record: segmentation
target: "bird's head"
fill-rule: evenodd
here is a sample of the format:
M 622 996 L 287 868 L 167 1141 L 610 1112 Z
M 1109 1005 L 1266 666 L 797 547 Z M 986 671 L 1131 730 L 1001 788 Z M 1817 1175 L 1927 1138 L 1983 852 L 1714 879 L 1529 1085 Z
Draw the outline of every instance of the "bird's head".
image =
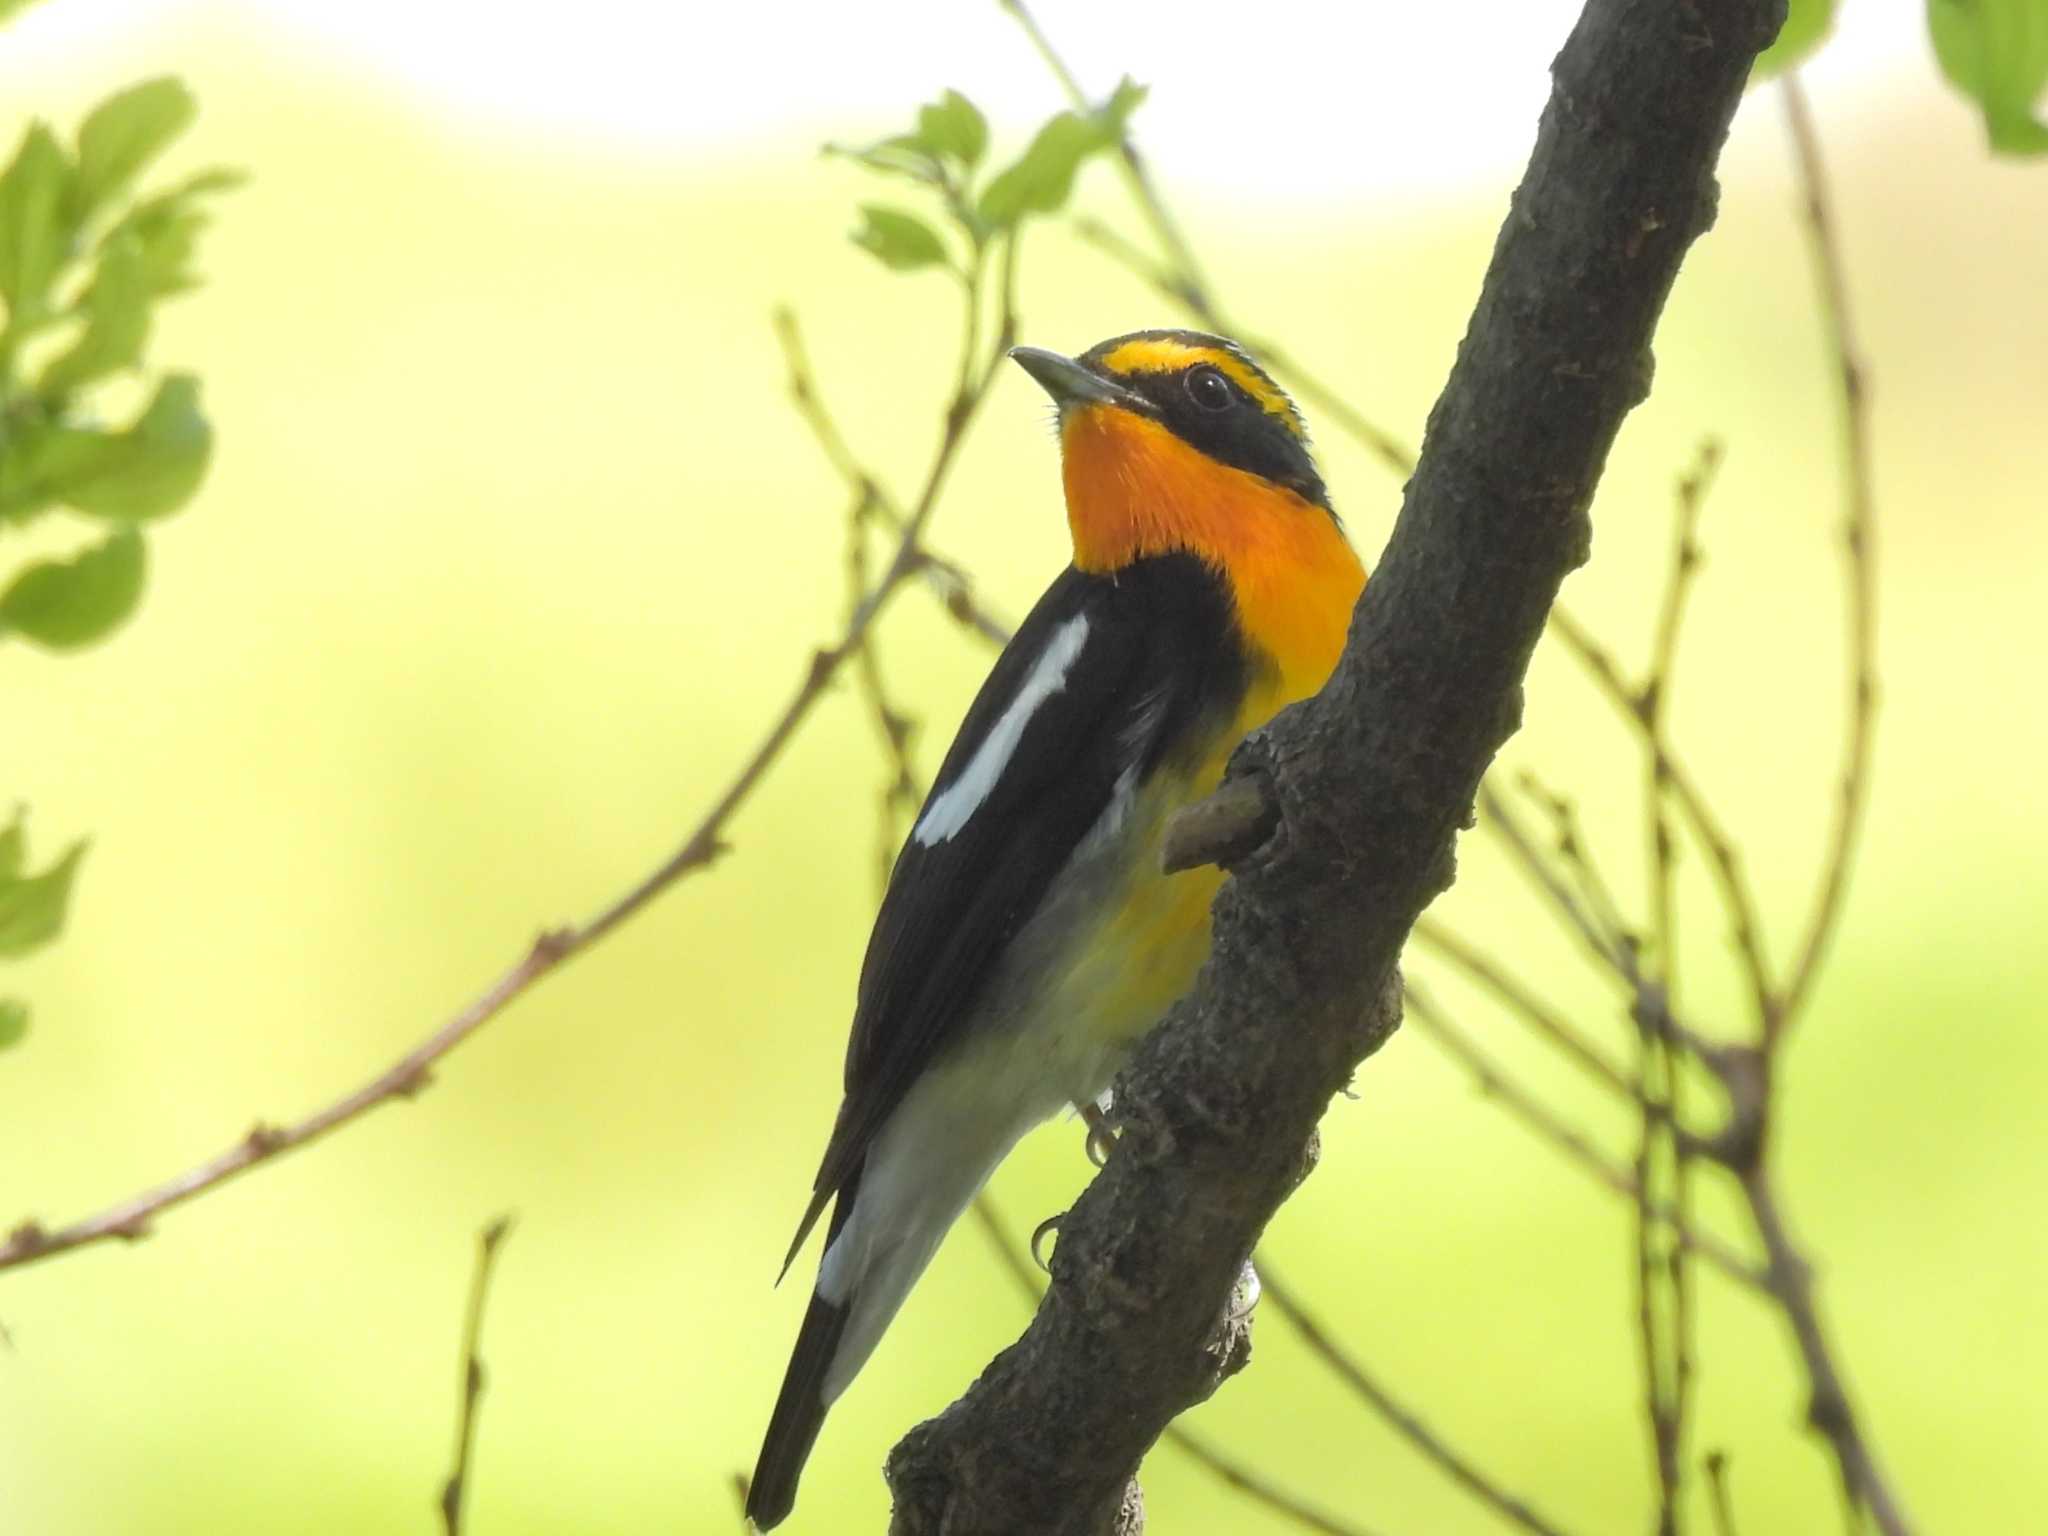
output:
M 1016 347 L 1011 354 L 1057 404 L 1068 508 L 1077 566 L 1108 571 L 1149 554 L 1189 550 L 1217 563 L 1268 524 L 1274 536 L 1298 519 L 1333 524 L 1328 494 L 1311 455 L 1302 417 L 1288 396 L 1242 348 L 1222 337 L 1186 330 L 1148 330 L 1112 338 L 1073 358 L 1033 347 Z
M 1058 410 L 1065 493 L 1076 567 L 1112 576 L 1140 558 L 1185 552 L 1201 558 L 1229 587 L 1246 634 L 1288 668 L 1329 670 L 1332 626 L 1320 621 L 1325 611 L 1348 615 L 1365 576 L 1334 515 L 1299 412 L 1284 392 L 1235 342 L 1186 330 L 1148 330 L 1112 338 L 1075 357 L 1019 346 L 1011 354 L 1053 398 Z

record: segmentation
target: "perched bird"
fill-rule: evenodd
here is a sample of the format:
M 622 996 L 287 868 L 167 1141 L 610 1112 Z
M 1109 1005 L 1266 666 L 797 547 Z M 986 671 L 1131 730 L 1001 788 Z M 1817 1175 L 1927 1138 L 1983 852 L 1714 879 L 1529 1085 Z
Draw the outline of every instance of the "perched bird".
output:
M 1242 348 L 1211 334 L 1161 329 L 1112 338 L 1076 358 L 1022 346 L 1011 354 L 1056 402 L 1073 557 L 1004 649 L 962 724 L 893 869 L 860 975 L 840 1109 L 784 1272 L 828 1203 L 835 1202 L 814 1290 L 751 1483 L 746 1514 L 763 1531 L 784 1520 L 826 1412 L 862 1366 L 957 1216 L 1024 1133 L 1066 1105 L 1094 1105 L 1140 1037 L 1190 984 L 1207 953 L 1216 869 L 1162 874 L 1159 847 L 1169 813 L 1213 789 L 1234 746 L 1285 704 L 1317 691 L 1335 666 L 1365 575 L 1331 508 L 1296 406 Z

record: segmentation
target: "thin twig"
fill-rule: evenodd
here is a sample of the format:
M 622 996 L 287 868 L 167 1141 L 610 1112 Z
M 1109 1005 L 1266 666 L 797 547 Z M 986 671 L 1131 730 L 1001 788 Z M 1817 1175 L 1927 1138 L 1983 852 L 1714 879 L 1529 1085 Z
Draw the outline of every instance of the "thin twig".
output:
M 1590 1075 L 1626 1098 L 1635 1099 L 1637 1088 L 1576 1026 L 1517 979 L 1440 921 L 1426 916 L 1415 925 L 1412 937 L 1486 990 L 1509 1011 L 1559 1047 Z
M 1249 331 L 1205 296 L 1199 303 L 1182 289 L 1178 273 L 1154 261 L 1102 222 L 1084 216 L 1075 222 L 1076 233 L 1163 296 L 1177 302 L 1202 328 L 1237 340 L 1293 389 L 1306 403 L 1372 453 L 1391 472 L 1405 479 L 1415 468 L 1416 452 L 1397 437 L 1369 420 L 1339 392 L 1269 336 Z
M 1853 349 L 1844 288 L 1816 135 L 1796 78 L 1786 77 L 1786 106 L 1843 399 L 1850 637 L 1848 664 L 1851 702 L 1842 788 L 1816 909 L 1786 985 L 1759 1010 L 1756 1046 L 1724 1056 L 1718 1071 L 1730 1097 L 1730 1124 L 1717 1143 L 1717 1155 L 1738 1179 L 1765 1254 L 1765 1283 L 1787 1318 L 1809 1384 L 1808 1421 L 1831 1447 L 1853 1525 L 1864 1510 L 1886 1536 L 1909 1536 L 1911 1527 L 1853 1411 L 1845 1381 L 1819 1318 L 1811 1266 L 1792 1238 L 1769 1174 L 1769 1150 L 1777 1061 L 1787 1025 L 1806 997 L 1838 915 L 1865 792 L 1875 691 L 1868 434 L 1861 370 Z
M 1704 1467 L 1710 1488 L 1716 1536 L 1738 1536 L 1728 1479 L 1728 1458 L 1725 1452 L 1715 1451 L 1705 1456 Z
M 1260 1270 L 1264 1301 L 1287 1320 L 1311 1351 L 1404 1438 L 1462 1488 L 1512 1524 L 1540 1536 L 1561 1536 L 1560 1529 L 1533 1511 L 1524 1501 L 1500 1488 L 1396 1399 L 1348 1353 L 1308 1310 L 1291 1289 L 1262 1260 Z
M 1118 163 L 1133 200 L 1154 231 L 1174 274 L 1172 294 L 1191 308 L 1206 311 L 1209 307 L 1208 291 L 1191 248 L 1158 192 L 1128 132 L 1119 135 Z M 998 0 L 1018 22 L 1076 110 L 1085 113 L 1094 109 L 1090 98 L 1022 0 Z
M 1559 862 L 1576 880 L 1584 914 L 1601 935 L 1602 948 L 1638 956 L 1641 942 L 1624 916 L 1614 892 L 1596 864 L 1573 802 L 1568 796 L 1547 786 L 1533 770 L 1524 769 L 1515 776 L 1519 788 L 1551 822 L 1553 847 Z
M 1176 1422 L 1167 1426 L 1161 1438 L 1186 1454 L 1230 1486 L 1269 1509 L 1325 1536 L 1372 1536 L 1364 1527 L 1343 1521 L 1300 1498 Z M 1002 1266 L 1029 1307 L 1036 1308 L 1043 1294 L 1042 1276 L 1026 1255 L 1026 1248 L 1011 1231 L 990 1194 L 985 1189 L 975 1196 L 971 1209 Z
M 1839 921 L 1857 835 L 1867 801 L 1876 697 L 1874 501 L 1867 376 L 1855 338 L 1844 271 L 1819 142 L 1797 74 L 1789 71 L 1782 79 L 1782 96 L 1799 172 L 1824 321 L 1839 383 L 1844 464 L 1844 545 L 1850 685 L 1842 771 L 1820 889 L 1774 1016 L 1773 1029 L 1782 1032 L 1805 1003 L 1822 957 Z
M 1680 1123 L 1683 1075 L 1669 1039 L 1648 1028 L 1638 1028 L 1638 1077 L 1642 1086 L 1643 1116 L 1635 1171 L 1639 1190 L 1636 1230 L 1638 1306 L 1648 1411 L 1660 1494 L 1658 1536 L 1677 1536 L 1683 1519 L 1684 1440 L 1693 1376 L 1690 1258 L 1683 1244 L 1669 1242 L 1657 1263 L 1657 1220 L 1652 1210 L 1659 1165 L 1669 1162 L 1670 1204 L 1683 1217 L 1690 1213 L 1691 1149 L 1682 1137 L 1659 1135 L 1662 1127 Z M 1675 844 L 1666 812 L 1668 741 L 1665 731 L 1687 598 L 1702 563 L 1696 526 L 1722 453 L 1718 442 L 1708 438 L 1678 485 L 1672 547 L 1637 710 L 1645 743 L 1642 796 L 1643 833 L 1650 876 L 1650 951 L 1667 1006 L 1676 1007 L 1678 980 Z M 1659 1295 L 1665 1300 L 1662 1331 L 1659 1327 Z
M 1531 835 L 1488 782 L 1482 781 L 1476 803 L 1483 820 L 1501 839 L 1521 867 L 1554 908 L 1564 925 L 1580 938 L 1593 958 L 1618 980 L 1627 993 L 1637 1026 L 1654 1030 L 1711 1065 L 1726 1053 L 1723 1048 L 1686 1027 L 1673 1016 L 1659 984 L 1642 970 L 1635 946 L 1625 933 L 1617 934 L 1591 911 L 1555 871 Z
M 996 336 L 983 354 L 963 353 L 959 386 L 948 404 L 941 433 L 917 497 L 903 516 L 895 551 L 873 588 L 855 605 L 839 638 L 813 655 L 796 690 L 745 763 L 675 852 L 583 926 L 545 931 L 535 939 L 524 956 L 396 1062 L 349 1093 L 288 1127 L 259 1122 L 224 1152 L 97 1214 L 55 1230 L 32 1220 L 19 1223 L 0 1247 L 0 1271 L 110 1239 L 141 1240 L 163 1213 L 351 1122 L 373 1108 L 422 1091 L 432 1066 L 566 961 L 588 950 L 686 875 L 710 865 L 724 849 L 723 833 L 730 820 L 763 778 L 843 665 L 856 654 L 878 614 L 902 584 L 931 563 L 920 541 L 968 430 L 1014 338 L 1016 327 L 1014 288 L 1015 236 L 1005 239 L 1003 294 Z
M 1656 749 L 1657 762 L 1672 799 L 1705 851 L 1725 908 L 1753 1005 L 1761 1018 L 1777 1007 L 1768 964 L 1763 950 L 1758 909 L 1734 843 L 1682 762 L 1668 751 Z M 1636 697 L 1607 652 L 1562 606 L 1553 610 L 1546 630 L 1563 644 L 1632 730 L 1641 726 Z
M 1643 1371 L 1644 1397 L 1659 1493 L 1657 1536 L 1678 1536 L 1682 1515 L 1684 1396 L 1688 1369 L 1677 1362 L 1687 1357 L 1683 1345 L 1669 1346 L 1666 1340 L 1684 1337 L 1672 1280 L 1684 1275 L 1682 1249 L 1673 1242 L 1670 1263 L 1660 1268 L 1656 1247 L 1658 1228 L 1658 1118 L 1652 1108 L 1668 1106 L 1674 1076 L 1670 1049 L 1647 1028 L 1639 1030 L 1639 1072 L 1644 1102 L 1634 1173 L 1637 1192 L 1635 1230 L 1637 1322 Z M 1660 1293 L 1669 1300 L 1670 1320 L 1660 1329 Z
M 465 1316 L 460 1404 L 451 1472 L 440 1494 L 439 1504 L 447 1536 L 460 1536 L 475 1448 L 479 1405 L 486 1379 L 479 1346 L 484 1310 L 499 1248 L 513 1226 L 510 1214 L 498 1217 L 482 1228 Z
M 876 636 L 871 629 L 855 657 L 856 682 L 868 715 L 875 725 L 887 769 L 878 802 L 876 859 L 880 889 L 885 889 L 900 841 L 899 827 L 905 817 L 914 813 L 924 796 L 909 745 L 915 722 L 892 702 L 885 680 Z M 875 498 L 866 492 L 855 497 L 848 514 L 846 569 L 848 611 L 857 606 L 870 584 L 866 529 Z
M 878 476 L 857 458 L 823 402 L 793 310 L 782 306 L 773 313 L 774 328 L 784 355 L 788 391 L 801 420 L 810 428 L 824 455 L 866 513 L 901 535 L 910 516 Z M 919 572 L 952 618 L 998 648 L 1007 642 L 1011 629 L 975 599 L 971 577 L 961 565 L 923 546 L 924 561 Z M 1004 314 L 1003 335 L 1015 337 L 1014 241 L 1008 243 L 1004 259 Z
M 1202 275 L 1179 224 L 1156 187 L 1132 138 L 1125 132 L 1117 145 L 1119 166 L 1135 206 L 1152 229 L 1165 259 L 1153 260 L 1100 222 L 1085 218 L 1076 221 L 1077 232 L 1179 306 L 1208 331 L 1233 337 L 1291 384 L 1301 396 L 1382 460 L 1394 472 L 1404 478 L 1415 468 L 1415 452 L 1365 418 L 1339 394 L 1270 339 L 1249 334 L 1225 313 Z M 998 0 L 1017 19 L 1076 109 L 1087 112 L 1092 104 L 1084 89 L 1021 0 Z
M 1600 1184 L 1626 1199 L 1635 1200 L 1637 1185 L 1630 1173 L 1593 1147 L 1582 1134 L 1518 1084 L 1424 992 L 1411 981 L 1404 987 L 1405 1016 L 1421 1033 L 1434 1040 L 1466 1067 L 1482 1091 L 1586 1170 Z M 1764 1274 L 1723 1241 L 1680 1219 L 1678 1213 L 1663 1207 L 1658 1214 L 1670 1221 L 1677 1239 L 1736 1282 L 1755 1289 L 1764 1289 Z
M 1224 1454 L 1213 1442 L 1176 1422 L 1161 1437 L 1223 1482 L 1271 1511 L 1323 1536 L 1372 1536 L 1368 1528 L 1332 1515 L 1252 1472 L 1248 1463 Z
M 1809 1383 L 1808 1422 L 1829 1444 L 1838 1464 L 1843 1487 L 1852 1507 L 1866 1508 L 1884 1536 L 1910 1536 L 1911 1526 L 1883 1474 L 1853 1412 L 1846 1387 L 1821 1324 L 1813 1292 L 1813 1272 L 1790 1235 L 1760 1157 L 1737 1173 L 1766 1255 L 1765 1284 L 1785 1312 Z

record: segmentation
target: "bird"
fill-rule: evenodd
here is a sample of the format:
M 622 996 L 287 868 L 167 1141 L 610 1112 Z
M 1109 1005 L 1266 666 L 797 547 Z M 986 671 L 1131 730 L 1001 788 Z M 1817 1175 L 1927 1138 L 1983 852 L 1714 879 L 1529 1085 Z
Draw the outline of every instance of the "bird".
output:
M 1095 1108 L 1140 1038 L 1191 984 L 1209 949 L 1209 906 L 1224 876 L 1215 867 L 1163 874 L 1161 840 L 1171 813 L 1213 791 L 1236 744 L 1289 703 L 1317 692 L 1334 668 L 1366 576 L 1327 495 L 1299 408 L 1240 344 L 1200 331 L 1155 328 L 1110 338 L 1076 356 L 1020 345 L 1009 353 L 1054 403 L 1072 556 L 1006 645 L 970 707 L 894 862 L 858 979 L 841 1103 L 784 1274 L 831 1203 L 818 1275 L 750 1483 L 745 1512 L 758 1531 L 783 1522 L 828 1410 L 867 1360 L 955 1220 L 1023 1134 L 1067 1106 Z

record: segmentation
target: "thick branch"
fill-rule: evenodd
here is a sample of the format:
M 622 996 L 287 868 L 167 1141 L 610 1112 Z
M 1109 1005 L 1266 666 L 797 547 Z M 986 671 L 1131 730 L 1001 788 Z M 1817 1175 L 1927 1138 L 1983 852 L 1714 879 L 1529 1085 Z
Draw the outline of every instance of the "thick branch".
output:
M 1328 687 L 1245 745 L 1233 771 L 1265 774 L 1281 813 L 1276 831 L 1237 868 L 1216 902 L 1213 953 L 1194 990 L 1148 1039 L 1117 1087 L 1123 1133 L 1108 1166 L 1061 1224 L 1051 1288 L 1028 1330 L 951 1410 L 905 1437 L 888 1462 L 898 1534 L 1034 1531 L 1049 1536 L 1092 1536 L 1111 1527 L 1132 1472 L 1166 1424 L 1244 1363 L 1243 1323 L 1223 1325 L 1230 1293 L 1266 1223 L 1299 1176 L 1302 1149 L 1328 1102 L 1398 1023 L 1397 957 L 1416 916 L 1452 878 L 1452 847 L 1488 762 L 1518 722 L 1523 671 L 1562 581 L 1589 550 L 1588 504 L 1621 419 L 1648 389 L 1650 336 L 1686 249 L 1713 219 L 1715 160 L 1754 57 L 1782 18 L 1782 0 L 1593 0 L 1553 67 L 1555 87 L 1453 373 L 1435 409 L 1398 524 Z

